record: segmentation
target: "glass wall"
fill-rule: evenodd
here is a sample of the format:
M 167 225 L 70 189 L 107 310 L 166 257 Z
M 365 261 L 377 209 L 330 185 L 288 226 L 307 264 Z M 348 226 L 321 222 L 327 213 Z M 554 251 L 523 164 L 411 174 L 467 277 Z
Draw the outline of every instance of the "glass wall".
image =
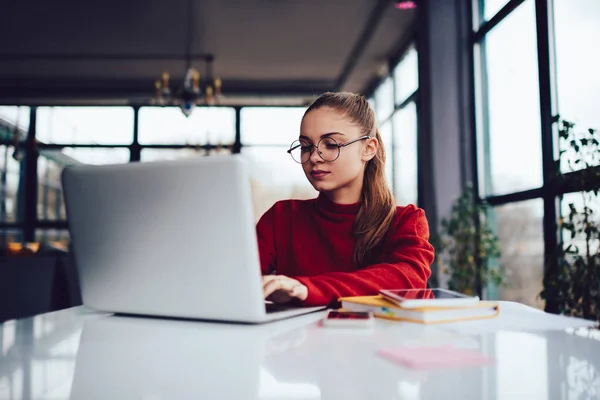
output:
M 390 76 L 383 80 L 379 87 L 375 91 L 374 97 L 375 103 L 375 111 L 380 124 L 382 124 L 390 117 L 394 110 L 394 78 Z
M 317 193 L 311 186 L 303 172 L 302 165 L 295 162 L 287 152 L 291 143 L 299 137 L 301 119 L 306 109 L 305 107 L 248 107 L 242 109 L 240 114 L 241 122 L 242 154 L 246 159 L 250 168 L 250 174 L 255 221 L 277 201 L 284 199 L 306 199 L 316 197 Z
M 131 144 L 133 139 L 133 109 L 129 107 L 38 107 L 37 112 L 37 127 L 36 136 L 37 140 L 46 144 L 62 144 L 105 145 L 109 144 L 124 145 Z
M 561 117 L 576 124 L 576 130 L 585 130 L 589 128 L 600 129 L 600 80 L 598 76 L 598 65 L 600 65 L 600 51 L 592 49 L 597 49 L 600 36 L 600 1 L 592 0 L 580 0 L 576 1 L 554 0 L 554 17 L 555 37 L 557 99 L 559 112 Z M 570 168 L 564 162 L 561 166 L 562 172 L 569 172 Z
M 92 164 L 97 165 L 129 162 L 130 152 L 126 146 L 132 145 L 133 137 L 134 110 L 130 107 L 37 107 L 36 139 L 39 143 L 39 151 L 37 171 L 38 194 L 37 218 L 44 221 L 66 221 L 66 215 L 61 180 L 62 169 L 66 166 L 76 164 Z M 45 240 L 44 231 L 40 231 L 37 236 Z M 120 145 L 125 147 L 110 147 Z
M 25 106 L 0 106 L 0 128 L 5 127 L 13 128 L 17 128 L 21 131 L 21 135 L 24 139 L 24 133 L 28 132 L 29 127 L 30 115 L 30 108 Z
M 486 63 L 487 85 L 486 109 L 478 115 L 487 115 L 485 129 L 479 132 L 486 137 L 479 142 L 489 141 L 485 155 L 489 160 L 482 176 L 484 180 L 480 191 L 483 196 L 504 194 L 542 186 L 542 172 L 539 89 L 534 0 L 527 0 L 486 35 L 485 42 L 482 46 Z
M 393 168 L 394 168 L 392 159 L 393 155 L 393 131 L 392 120 L 389 119 L 379 127 L 380 134 L 382 139 L 384 148 L 386 151 L 386 156 L 385 173 L 388 184 L 393 189 L 394 180 L 393 176 L 394 172 Z
M 15 147 L 15 143 L 20 143 L 25 140 L 29 128 L 30 114 L 30 108 L 25 106 L 0 106 L 0 224 L 18 224 L 22 219 L 20 203 L 21 198 L 19 189 L 21 181 L 21 167 L 23 159 L 23 152 L 19 147 Z M 7 242 L 21 240 L 21 231 L 17 228 L 2 228 L 0 232 L 0 242 L 3 244 Z
M 395 104 L 401 104 L 414 93 L 416 92 L 419 86 L 418 61 L 418 54 L 414 45 L 410 45 L 403 57 L 394 70 L 393 74 L 395 85 Z
M 483 12 L 484 20 L 490 20 L 494 16 L 510 1 L 508 0 L 482 0 L 481 2 L 483 6 Z
M 539 295 L 542 289 L 544 254 L 543 215 L 543 202 L 540 198 L 523 202 L 511 203 L 501 206 L 495 207 L 496 230 L 502 251 L 502 255 L 499 261 L 499 266 L 506 277 L 507 285 L 499 287 L 499 297 L 504 300 L 514 301 L 542 309 L 544 304 Z
M 542 131 L 557 131 L 558 126 L 543 126 L 549 123 L 541 118 L 542 113 L 558 113 L 563 118 L 576 123 L 577 129 L 600 128 L 600 118 L 597 111 L 600 100 L 600 82 L 597 78 L 596 67 L 600 60 L 600 52 L 591 50 L 597 48 L 596 39 L 600 34 L 600 2 L 593 0 L 556 0 L 548 2 L 549 14 L 536 13 L 536 1 L 526 0 L 519 4 L 505 0 L 473 0 L 473 6 L 478 18 L 473 46 L 476 76 L 477 153 L 480 196 L 495 205 L 496 228 L 501 242 L 502 258 L 497 262 L 507 275 L 507 285 L 496 289 L 501 299 L 513 300 L 538 307 L 545 306 L 538 296 L 542 288 L 544 253 L 552 254 L 556 249 L 550 247 L 557 232 L 543 232 L 543 219 L 565 218 L 570 204 L 581 205 L 581 193 L 564 193 L 565 187 L 558 187 L 548 181 L 545 188 L 542 172 L 543 162 L 551 163 L 557 161 L 561 144 L 555 134 L 553 139 L 542 137 Z M 538 59 L 539 49 L 548 43 L 550 58 Z M 552 141 L 554 155 L 543 151 L 543 140 Z M 552 210 L 557 202 L 562 205 L 552 216 L 544 215 L 544 209 Z M 510 12 L 505 15 L 493 18 L 505 5 Z M 540 69 L 550 75 L 550 82 L 540 79 Z M 549 32 L 540 32 L 537 27 L 548 25 Z M 550 93 L 540 90 L 540 83 L 550 88 Z M 561 172 L 568 172 L 567 163 L 561 163 Z M 571 243 L 578 244 L 580 238 L 574 238 Z
M 30 119 L 30 109 L 26 107 L 1 106 L 0 112 L 0 151 L 1 183 L 0 222 L 11 224 L 2 231 L 11 235 L 11 240 L 20 240 L 24 228 L 28 233 L 29 240 L 69 242 L 66 227 L 66 213 L 60 176 L 65 166 L 77 164 L 114 164 L 139 161 L 146 162 L 192 157 L 230 154 L 237 148 L 249 163 L 255 221 L 278 200 L 314 198 L 318 194 L 309 183 L 300 164 L 296 163 L 287 152 L 292 141 L 298 138 L 301 119 L 307 107 L 241 107 L 238 114 L 234 107 L 197 107 L 189 117 L 185 117 L 177 107 L 63 106 L 36 106 L 36 136 L 35 140 L 37 201 L 35 226 L 24 227 L 20 214 L 29 185 L 19 181 L 26 175 L 22 167 L 24 153 L 30 151 L 32 144 L 25 143 Z M 386 177 L 401 204 L 417 202 L 416 130 L 417 110 L 415 101 L 418 85 L 417 52 L 411 44 L 405 51 L 397 65 L 369 101 L 376 111 L 383 143 L 387 151 Z M 236 114 L 239 115 L 239 143 L 236 139 Z M 15 148 L 15 139 L 22 144 Z
M 398 204 L 416 204 L 418 197 L 417 176 L 418 170 L 417 147 L 417 117 L 416 104 L 411 101 L 407 106 L 397 112 L 393 117 L 394 135 L 393 159 L 394 163 L 394 182 L 395 194 Z
M 14 158 L 14 148 L 7 145 L 0 145 L 0 222 L 16 222 L 18 219 L 18 193 L 20 178 L 21 162 Z
M 578 192 L 576 193 L 568 193 L 559 197 L 560 211 L 560 218 L 559 222 L 568 222 L 571 211 L 572 206 L 581 213 L 586 206 L 596 212 L 590 216 L 591 223 L 600 224 L 600 198 L 593 195 Z M 586 245 L 586 233 L 583 231 L 577 231 L 574 237 L 564 228 L 562 232 L 562 238 L 567 246 L 572 245 L 575 250 L 581 255 L 586 255 L 588 249 Z M 590 242 L 590 254 L 595 254 L 598 252 L 599 238 Z M 585 223 L 584 216 L 578 215 L 573 217 L 573 222 L 580 226 Z
M 94 165 L 127 163 L 130 158 L 130 153 L 128 148 L 74 148 L 66 147 L 59 150 L 41 150 L 38 160 L 38 206 L 37 211 L 39 220 L 66 220 L 66 215 L 61 180 L 61 174 L 64 167 L 69 165 L 84 164 L 90 164 Z
M 399 61 L 392 71 L 375 90 L 372 100 L 380 126 L 380 130 L 387 154 L 386 175 L 390 186 L 393 190 L 398 205 L 418 204 L 418 174 L 417 156 L 418 148 L 417 139 L 418 135 L 417 124 L 418 73 L 418 54 L 414 45 L 410 44 L 402 53 Z
M 41 244 L 49 245 L 60 250 L 69 251 L 70 237 L 68 229 L 37 229 L 35 232 L 35 241 Z
M 139 144 L 144 145 L 156 145 L 161 144 L 165 145 L 176 144 L 199 145 L 209 144 L 229 146 L 233 145 L 235 138 L 235 109 L 228 107 L 199 107 L 187 118 L 178 107 L 142 107 L 139 111 Z
M 20 242 L 23 240 L 22 230 L 18 228 L 13 229 L 9 228 L 2 228 L 0 231 L 0 246 L 2 246 L 2 249 L 6 249 L 6 248 L 9 243 Z

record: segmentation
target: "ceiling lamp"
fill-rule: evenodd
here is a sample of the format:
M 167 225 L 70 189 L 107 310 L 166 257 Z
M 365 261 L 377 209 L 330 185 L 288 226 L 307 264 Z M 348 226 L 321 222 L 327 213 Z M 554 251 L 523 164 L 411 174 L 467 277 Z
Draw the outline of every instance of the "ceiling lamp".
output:
M 214 60 L 214 55 L 208 55 L 204 56 L 204 60 L 206 64 L 206 78 L 201 81 L 199 71 L 195 68 L 191 67 L 191 56 L 188 55 L 187 66 L 182 86 L 175 91 L 171 90 L 169 82 L 170 78 L 170 74 L 166 71 L 162 73 L 161 78 L 155 81 L 155 93 L 151 103 L 157 105 L 178 105 L 186 117 L 189 116 L 197 105 L 213 105 L 218 103 L 222 93 L 222 82 L 220 78 L 213 78 L 212 69 L 212 64 Z
M 218 77 L 213 78 L 213 66 L 214 56 L 211 54 L 206 54 L 199 57 L 192 57 L 192 48 L 194 17 L 194 0 L 188 0 L 188 11 L 187 9 L 188 21 L 186 47 L 186 63 L 184 79 L 181 87 L 175 91 L 172 91 L 169 84 L 170 76 L 169 71 L 164 71 L 159 79 L 154 82 L 155 92 L 150 104 L 159 105 L 178 105 L 186 117 L 190 116 L 196 105 L 212 105 L 218 102 L 221 95 L 222 83 Z M 206 72 L 206 77 L 202 81 L 199 71 L 192 66 L 192 59 L 200 59 L 205 62 Z

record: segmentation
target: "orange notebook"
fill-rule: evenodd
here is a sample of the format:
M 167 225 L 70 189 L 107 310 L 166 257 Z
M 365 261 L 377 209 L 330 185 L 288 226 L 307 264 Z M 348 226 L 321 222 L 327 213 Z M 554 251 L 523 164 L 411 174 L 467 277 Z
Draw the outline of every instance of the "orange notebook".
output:
M 405 309 L 398 305 L 389 301 L 379 294 L 375 296 L 367 296 L 347 297 L 339 299 L 344 310 L 355 311 L 370 311 L 377 317 L 381 318 L 427 324 L 455 322 L 462 321 L 489 318 L 493 318 L 499 314 L 499 306 L 496 302 L 481 301 L 474 305 L 449 308 L 434 307 Z

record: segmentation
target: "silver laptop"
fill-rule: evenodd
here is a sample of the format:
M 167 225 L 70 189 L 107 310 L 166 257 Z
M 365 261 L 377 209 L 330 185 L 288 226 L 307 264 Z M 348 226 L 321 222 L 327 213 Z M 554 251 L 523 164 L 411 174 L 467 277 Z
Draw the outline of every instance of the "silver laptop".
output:
M 282 307 L 268 307 L 263 298 L 261 276 L 249 178 L 243 157 L 235 155 L 192 158 L 183 160 L 101 166 L 81 165 L 67 167 L 63 170 L 62 179 L 73 252 L 79 275 L 84 305 L 97 310 L 130 314 L 252 323 L 261 323 L 316 311 L 325 307 L 296 308 Z

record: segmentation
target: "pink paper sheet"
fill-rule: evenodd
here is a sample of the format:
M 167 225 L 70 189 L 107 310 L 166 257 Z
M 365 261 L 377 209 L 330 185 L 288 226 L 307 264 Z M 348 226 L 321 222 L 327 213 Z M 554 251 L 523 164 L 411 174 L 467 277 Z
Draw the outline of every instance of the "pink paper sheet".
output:
M 456 348 L 451 346 L 438 346 L 434 347 L 407 347 L 382 349 L 377 352 L 380 356 L 399 364 L 415 369 L 423 369 L 445 367 L 460 367 L 478 365 L 486 365 L 493 364 L 495 360 L 480 353 L 472 350 Z

